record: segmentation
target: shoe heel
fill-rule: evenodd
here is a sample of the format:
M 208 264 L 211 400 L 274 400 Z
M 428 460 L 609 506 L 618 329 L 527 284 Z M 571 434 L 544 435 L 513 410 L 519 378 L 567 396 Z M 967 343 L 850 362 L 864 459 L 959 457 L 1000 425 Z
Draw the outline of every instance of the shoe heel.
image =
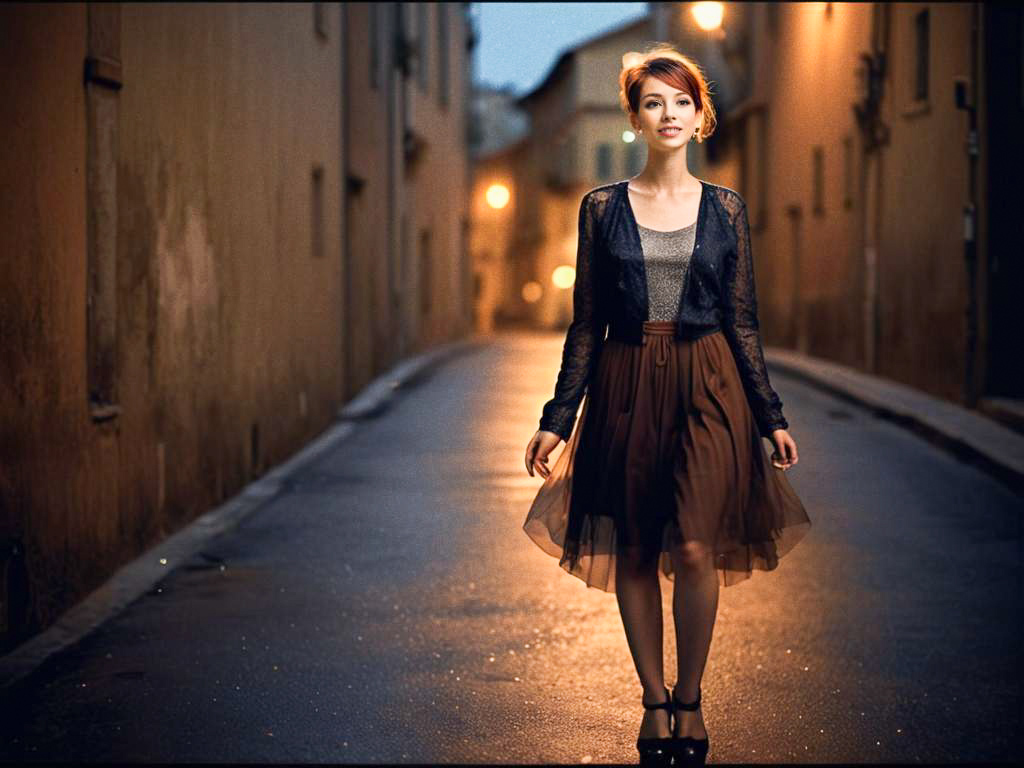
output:
M 668 766 L 672 765 L 673 753 L 672 746 L 674 738 L 670 737 L 650 737 L 638 738 L 636 745 L 639 756 L 639 764 L 643 766 Z M 668 711 L 670 734 L 674 727 L 674 705 L 672 696 L 666 687 L 666 701 L 658 704 L 650 705 L 642 702 L 644 709 L 649 710 L 664 709 Z
M 671 748 L 675 765 L 682 766 L 704 765 L 709 749 L 709 736 L 699 740 L 692 737 L 678 737 L 673 735 Z M 696 711 L 700 707 L 701 699 L 701 692 L 698 688 L 698 694 L 695 701 L 687 703 L 681 702 L 673 694 L 672 701 L 674 710 Z

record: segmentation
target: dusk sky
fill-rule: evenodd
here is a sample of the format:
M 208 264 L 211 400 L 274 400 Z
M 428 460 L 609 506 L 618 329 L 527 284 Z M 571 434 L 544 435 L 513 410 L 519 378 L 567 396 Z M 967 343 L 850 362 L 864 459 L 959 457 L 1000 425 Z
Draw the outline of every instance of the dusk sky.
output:
M 600 3 L 586 2 L 555 3 L 513 2 L 472 3 L 472 10 L 481 37 L 475 52 L 475 74 L 478 83 L 494 86 L 512 84 L 518 96 L 539 85 L 562 52 L 578 43 L 647 14 L 647 4 L 643 2 Z

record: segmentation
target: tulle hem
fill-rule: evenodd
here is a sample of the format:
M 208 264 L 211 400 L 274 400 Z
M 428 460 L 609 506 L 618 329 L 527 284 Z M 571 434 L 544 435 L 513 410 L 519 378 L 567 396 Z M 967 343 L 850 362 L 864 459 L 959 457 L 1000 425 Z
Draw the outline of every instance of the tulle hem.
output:
M 622 554 L 617 547 L 617 536 L 613 519 L 607 516 L 584 520 L 582 540 L 601 543 L 567 548 L 565 544 L 565 528 L 549 528 L 541 518 L 531 517 L 523 524 L 523 530 L 540 549 L 558 560 L 558 565 L 569 574 L 581 580 L 589 588 L 593 588 L 615 594 L 615 563 Z M 713 547 L 714 565 L 720 586 L 727 587 L 749 580 L 755 570 L 768 572 L 777 569 L 781 558 L 795 547 L 803 538 L 811 526 L 809 521 L 777 530 L 769 540 Z M 661 549 L 658 558 L 658 569 L 668 580 L 675 581 L 672 552 L 684 543 L 677 525 L 670 523 L 665 527 Z

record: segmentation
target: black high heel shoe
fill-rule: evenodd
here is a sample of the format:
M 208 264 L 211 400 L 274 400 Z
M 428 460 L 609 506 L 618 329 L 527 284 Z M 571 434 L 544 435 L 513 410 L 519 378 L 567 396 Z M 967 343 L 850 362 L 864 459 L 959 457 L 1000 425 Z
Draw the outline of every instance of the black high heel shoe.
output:
M 666 698 L 664 702 L 652 705 L 642 702 L 643 707 L 647 710 L 666 709 L 669 715 L 669 725 L 670 737 L 651 737 L 637 738 L 637 748 L 640 759 L 640 765 L 649 766 L 670 766 L 673 755 L 672 748 L 673 738 L 671 734 L 674 728 L 674 705 L 672 696 L 667 687 L 664 691 Z
M 704 765 L 709 749 L 709 738 L 697 739 L 690 737 L 678 737 L 674 735 L 674 728 L 671 748 L 674 759 L 674 765 L 681 766 Z M 673 694 L 672 701 L 674 709 L 678 710 L 695 711 L 699 708 L 701 700 L 701 692 L 699 687 L 697 697 L 695 701 L 688 703 L 681 702 Z

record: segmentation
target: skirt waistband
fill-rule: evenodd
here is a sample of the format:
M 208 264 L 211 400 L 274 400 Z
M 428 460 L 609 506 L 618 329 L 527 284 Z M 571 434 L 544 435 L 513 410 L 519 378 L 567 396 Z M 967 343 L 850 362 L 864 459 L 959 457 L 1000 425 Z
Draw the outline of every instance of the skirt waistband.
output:
M 655 364 L 660 367 L 667 364 L 671 348 L 675 343 L 676 322 L 672 321 L 645 321 L 643 324 L 644 346 L 655 345 Z
M 612 321 L 608 329 L 607 339 L 633 345 L 642 345 L 644 336 L 675 335 L 678 331 L 679 321 L 645 321 L 637 322 L 632 319 L 620 319 Z M 701 326 L 683 325 L 678 341 L 694 341 L 708 335 L 723 330 L 719 324 Z
M 676 321 L 644 321 L 642 328 L 644 334 L 659 335 L 671 335 L 675 333 L 676 325 Z

